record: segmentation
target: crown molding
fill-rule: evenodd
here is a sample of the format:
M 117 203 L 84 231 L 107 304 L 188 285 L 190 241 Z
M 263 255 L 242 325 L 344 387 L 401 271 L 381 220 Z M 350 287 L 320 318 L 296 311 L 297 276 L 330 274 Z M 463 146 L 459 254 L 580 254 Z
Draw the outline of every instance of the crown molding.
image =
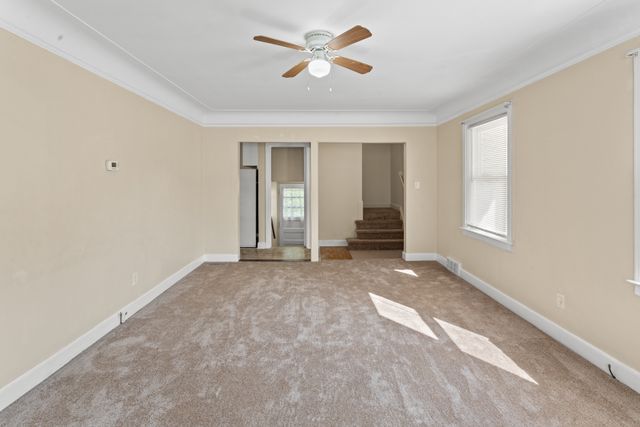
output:
M 205 116 L 203 126 L 208 127 L 338 127 L 369 127 L 373 126 L 390 127 L 435 126 L 436 122 L 436 116 L 427 111 L 375 110 L 344 110 L 340 111 L 318 110 L 238 110 L 234 111 L 220 111 L 212 112 Z
M 66 10 L 55 1 L 23 0 L 16 2 L 0 2 L 0 27 L 125 89 L 200 126 L 209 127 L 261 127 L 348 126 L 431 126 L 436 124 L 435 116 L 426 111 L 368 110 L 335 111 L 263 110 L 235 110 L 213 111 L 193 96 L 114 42 Z
M 531 52 L 528 57 L 536 57 L 540 50 L 545 50 L 552 55 L 560 56 L 562 51 L 572 47 L 575 52 L 569 59 L 563 58 L 549 59 L 546 64 L 536 63 L 523 63 L 519 71 L 524 72 L 528 69 L 539 69 L 528 77 L 519 79 L 507 76 L 498 76 L 482 88 L 465 94 L 457 99 L 440 106 L 436 109 L 437 125 L 443 124 L 509 95 L 518 90 L 535 83 L 636 37 L 640 36 L 640 28 L 636 25 L 620 34 L 605 35 L 604 32 L 611 32 L 623 27 L 622 21 L 632 18 L 640 12 L 640 3 L 628 3 L 635 8 L 634 13 L 623 13 L 619 11 L 610 14 L 610 22 L 602 23 L 591 15 L 582 16 L 579 26 L 570 32 L 566 32 L 555 39 L 553 45 L 545 44 L 536 51 Z M 584 45 L 585 35 L 590 32 L 600 32 L 602 42 L 581 49 L 575 47 Z M 616 5 L 607 5 L 607 7 L 616 7 Z M 618 21 L 612 22 L 616 16 Z M 592 33 L 592 40 L 596 38 Z
M 168 80 L 156 73 L 112 43 L 105 43 L 104 37 L 82 23 L 59 7 L 53 1 L 31 0 L 0 2 L 0 27 L 121 87 L 194 123 L 201 124 L 208 109 L 194 101 L 191 96 L 168 84 Z
M 574 56 L 568 61 L 546 61 L 556 65 L 544 67 L 537 63 L 539 69 L 544 70 L 531 77 L 514 81 L 509 75 L 496 77 L 492 83 L 486 84 L 482 89 L 469 92 L 440 106 L 436 111 L 410 110 L 212 110 L 192 95 L 60 6 L 53 0 L 22 0 L 13 2 L 0 2 L 0 27 L 45 49 L 131 92 L 196 124 L 205 127 L 347 127 L 393 126 L 402 127 L 440 125 L 589 58 L 610 48 L 640 35 L 640 29 L 636 28 L 617 37 L 607 37 L 601 34 L 600 39 L 608 41 Z M 589 17 L 583 17 L 580 29 L 564 34 L 550 51 L 557 56 L 561 54 L 563 46 L 575 46 L 584 34 L 584 28 L 594 24 Z M 613 25 L 593 26 L 594 31 L 605 32 L 617 27 Z M 530 63 L 522 62 L 521 71 L 533 68 Z

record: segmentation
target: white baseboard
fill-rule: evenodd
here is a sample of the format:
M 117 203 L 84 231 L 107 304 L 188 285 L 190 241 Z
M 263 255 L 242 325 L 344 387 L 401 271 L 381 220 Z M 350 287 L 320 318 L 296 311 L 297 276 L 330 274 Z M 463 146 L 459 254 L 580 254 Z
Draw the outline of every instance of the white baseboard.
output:
M 90 330 L 51 356 L 0 389 L 0 411 L 4 409 L 65 365 L 76 356 L 119 325 L 119 312 L 108 317 Z
M 559 342 L 604 371 L 609 374 L 608 364 L 611 365 L 611 370 L 619 381 L 640 393 L 640 372 L 637 371 L 581 338 L 494 287 L 476 276 L 461 268 L 459 277 L 490 297 Z M 446 258 L 438 254 L 435 260 L 444 265 Z
M 320 240 L 319 242 L 319 246 L 322 247 L 344 247 L 348 246 L 348 244 L 346 240 Z
M 203 257 L 204 262 L 218 263 L 225 262 L 238 262 L 240 258 L 239 254 L 220 254 L 215 253 L 211 254 L 205 254 Z
M 402 258 L 406 261 L 436 261 L 437 255 L 438 254 L 432 253 L 410 253 L 402 251 Z
M 265 242 L 258 242 L 257 247 L 257 249 L 268 249 L 269 247 L 267 243 Z
M 200 257 L 167 278 L 132 302 L 108 317 L 79 337 L 40 363 L 0 389 L 0 411 L 5 408 L 43 381 L 120 324 L 120 313 L 127 313 L 125 320 L 201 265 L 204 257 Z

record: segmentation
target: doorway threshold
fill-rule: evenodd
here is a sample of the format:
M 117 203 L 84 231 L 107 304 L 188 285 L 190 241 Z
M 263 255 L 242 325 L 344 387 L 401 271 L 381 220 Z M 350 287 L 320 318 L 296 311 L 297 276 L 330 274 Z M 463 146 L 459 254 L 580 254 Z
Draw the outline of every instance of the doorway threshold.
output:
M 301 261 L 299 262 L 310 261 L 311 257 L 310 250 L 302 246 L 284 246 L 282 247 L 276 247 L 268 249 L 245 248 L 241 248 L 240 253 L 240 261 L 268 261 L 292 262 Z

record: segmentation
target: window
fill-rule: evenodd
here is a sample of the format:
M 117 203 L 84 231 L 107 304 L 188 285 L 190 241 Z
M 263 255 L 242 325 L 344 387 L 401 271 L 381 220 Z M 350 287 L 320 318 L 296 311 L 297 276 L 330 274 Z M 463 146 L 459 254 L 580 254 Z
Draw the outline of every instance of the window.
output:
M 293 220 L 298 221 L 304 221 L 304 187 L 297 188 L 291 187 L 283 187 L 282 190 L 283 219 L 291 221 Z
M 511 249 L 511 194 L 510 133 L 510 102 L 478 115 L 463 123 L 464 149 L 464 188 L 465 198 L 463 231 L 472 236 L 480 238 L 505 249 Z

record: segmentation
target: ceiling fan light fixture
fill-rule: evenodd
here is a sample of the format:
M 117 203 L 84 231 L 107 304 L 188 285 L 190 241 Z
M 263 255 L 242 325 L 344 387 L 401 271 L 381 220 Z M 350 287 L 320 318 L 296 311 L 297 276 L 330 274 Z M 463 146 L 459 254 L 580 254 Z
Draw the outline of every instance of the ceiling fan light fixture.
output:
M 321 78 L 326 76 L 330 73 L 331 65 L 327 60 L 323 59 L 314 59 L 308 64 L 309 73 L 313 76 L 317 78 Z
M 315 52 L 313 58 L 309 63 L 308 66 L 309 73 L 313 76 L 317 78 L 321 78 L 326 76 L 330 73 L 331 67 L 331 63 L 328 61 L 324 52 Z
M 367 74 L 374 68 L 367 64 L 335 54 L 336 51 L 373 36 L 367 28 L 357 25 L 335 37 L 331 32 L 324 30 L 314 30 L 305 34 L 305 46 L 291 43 L 261 35 L 255 36 L 254 40 L 265 43 L 276 45 L 311 54 L 311 58 L 304 59 L 281 75 L 285 78 L 292 78 L 298 76 L 306 67 L 313 77 L 322 78 L 331 73 L 332 63 L 360 74 Z

